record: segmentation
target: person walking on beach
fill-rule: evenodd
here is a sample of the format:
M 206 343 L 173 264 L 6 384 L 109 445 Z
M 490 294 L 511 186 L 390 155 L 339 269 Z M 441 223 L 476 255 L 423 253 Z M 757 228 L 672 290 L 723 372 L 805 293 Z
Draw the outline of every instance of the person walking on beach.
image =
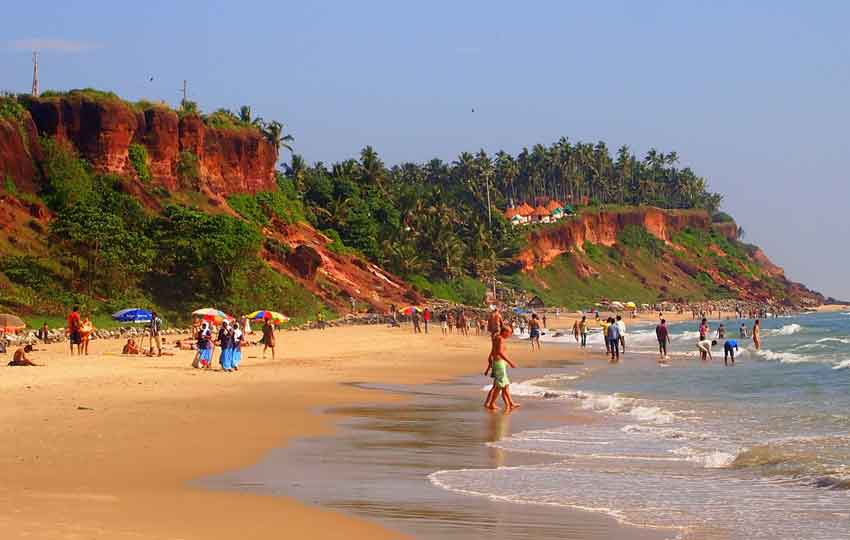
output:
M 760 350 L 761 343 L 760 334 L 760 320 L 756 319 L 753 326 L 752 331 L 752 337 L 754 346 L 757 351 Z
M 617 315 L 615 324 L 618 326 L 619 332 L 619 345 L 622 349 L 621 353 L 625 353 L 625 342 L 626 326 L 625 322 L 620 315 Z
M 242 356 L 241 347 L 244 340 L 244 334 L 239 324 L 237 323 L 233 327 L 231 355 L 231 366 L 234 371 L 238 371 Z
M 581 338 L 580 347 L 585 348 L 587 344 L 588 322 L 586 316 L 582 316 L 579 326 L 580 334 Z
M 44 322 L 42 326 L 39 330 L 36 337 L 44 343 L 47 344 L 49 339 L 49 330 L 47 322 Z
M 718 328 L 717 331 L 717 339 L 725 339 L 726 335 L 726 330 L 724 324 L 721 323 Z
M 156 312 L 152 310 L 151 316 L 151 320 L 149 324 L 150 344 L 150 356 L 153 356 L 153 350 L 154 344 L 156 344 L 157 350 L 157 356 L 162 356 L 161 347 L 162 349 L 161 333 L 162 321 L 158 316 Z
M 77 345 L 77 354 L 81 355 L 81 333 L 80 335 L 81 319 L 79 313 L 79 306 L 74 306 L 67 319 L 67 332 L 69 336 L 70 350 L 72 356 L 74 352 L 74 346 Z
M 531 320 L 529 324 L 529 332 L 532 350 L 533 352 L 535 349 L 535 343 L 539 352 L 540 350 L 540 344 L 541 326 L 540 321 L 536 313 L 532 315 Z
M 713 359 L 711 351 L 712 347 L 717 344 L 717 340 L 711 340 L 706 339 L 700 340 L 697 344 L 697 348 L 700 353 L 700 359 L 703 361 L 707 361 Z
M 87 315 L 82 321 L 80 327 L 80 347 L 83 355 L 88 355 L 88 349 L 91 335 L 95 329 L 89 317 Z
M 232 371 L 232 355 L 233 335 L 228 321 L 224 320 L 218 334 L 218 344 L 220 348 L 220 354 L 219 361 L 223 371 L 228 372 Z
M 608 318 L 607 337 L 608 346 L 611 356 L 610 363 L 615 363 L 619 362 L 620 352 L 619 345 L 620 347 L 620 329 L 613 318 Z
M 547 318 L 545 312 L 542 316 L 542 328 L 544 329 L 548 329 Z
M 274 327 L 270 318 L 266 318 L 263 325 L 261 342 L 264 346 L 262 354 L 264 360 L 267 349 L 271 349 L 272 356 L 272 360 L 275 360 L 275 340 Z
M 504 351 L 504 342 L 511 334 L 510 328 L 504 327 L 492 337 L 492 346 L 487 368 L 484 373 L 485 376 L 491 374 L 493 381 L 493 385 L 489 393 L 485 402 L 485 408 L 490 409 L 495 409 L 495 401 L 501 393 L 507 411 L 519 407 L 519 404 L 514 403 L 510 395 L 509 387 L 510 383 L 507 373 L 507 367 L 516 368 L 516 365 L 507 358 Z
M 739 337 L 743 339 L 743 338 L 747 338 L 749 337 L 745 323 L 742 323 L 739 331 L 740 335 Z
M 443 336 L 447 336 L 449 332 L 448 318 L 445 312 L 440 312 L 438 318 L 440 322 L 441 330 Z
M 503 325 L 503 321 L 502 317 L 500 313 L 495 305 L 490 305 L 490 313 L 487 320 L 487 331 L 492 338 L 501 332 Z
M 429 325 L 431 318 L 431 312 L 430 310 L 427 306 L 424 310 L 423 315 L 424 329 L 424 333 L 427 334 L 429 333 Z
M 422 333 L 420 322 L 420 316 L 418 310 L 414 309 L 411 316 L 413 327 L 414 334 Z
M 320 311 L 318 311 L 316 315 L 316 319 L 318 328 L 321 330 L 325 330 L 326 326 L 324 318 L 324 314 Z
M 724 344 L 724 365 L 729 366 L 729 361 L 731 358 L 731 364 L 734 365 L 735 363 L 735 354 L 738 350 L 738 346 L 737 341 L 733 339 L 728 339 Z
M 455 324 L 454 317 L 453 313 L 449 312 L 447 315 L 448 334 L 453 334 Z
M 193 362 L 192 366 L 197 368 L 199 364 L 203 368 L 207 369 L 211 367 L 211 364 L 213 348 L 212 333 L 207 322 L 203 322 L 197 336 L 197 354 L 196 358 Z
M 465 336 L 468 336 L 468 327 L 466 315 L 464 310 L 459 310 L 456 322 L 456 325 L 459 333 Z
M 667 359 L 667 347 L 670 342 L 670 337 L 668 328 L 667 328 L 665 319 L 661 319 L 660 324 L 656 326 L 655 330 L 657 339 L 658 340 L 660 357 L 659 362 L 664 363 Z
M 575 321 L 572 330 L 574 338 L 577 343 L 580 341 L 580 332 L 579 321 Z
M 604 320 L 600 323 L 602 330 L 602 336 L 606 351 L 606 355 L 611 353 L 610 348 L 610 340 L 608 334 L 608 330 L 610 326 L 613 322 L 613 319 L 609 318 Z

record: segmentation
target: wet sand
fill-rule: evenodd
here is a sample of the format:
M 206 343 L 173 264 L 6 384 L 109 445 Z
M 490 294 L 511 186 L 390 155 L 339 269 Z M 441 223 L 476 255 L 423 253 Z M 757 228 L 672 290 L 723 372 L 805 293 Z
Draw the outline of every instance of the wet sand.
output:
M 507 467 L 551 461 L 552 457 L 509 452 L 486 445 L 515 432 L 559 425 L 599 421 L 592 413 L 582 413 L 556 404 L 528 399 L 519 410 L 486 412 L 482 407 L 484 377 L 465 377 L 456 382 L 380 388 L 406 398 L 402 403 L 334 408 L 326 412 L 338 418 L 340 429 L 334 436 L 297 439 L 265 456 L 257 465 L 203 480 L 201 485 L 235 491 L 287 496 L 376 521 L 420 539 L 455 539 L 498 538 L 505 540 L 548 538 L 580 540 L 607 539 L 663 539 L 672 532 L 623 526 L 608 516 L 567 507 L 518 504 L 450 492 L 432 484 L 427 477 L 432 472 L 448 469 Z M 541 376 L 543 368 L 515 370 L 516 377 L 524 379 Z M 579 364 L 545 372 L 573 372 L 585 366 Z
M 163 358 L 123 357 L 118 353 L 124 343 L 116 340 L 93 341 L 90 357 L 70 357 L 64 344 L 50 345 L 32 356 L 47 367 L 25 368 L 0 367 L 0 505 L 0 538 L 194 539 L 267 538 L 302 535 L 312 538 L 400 538 L 392 523 L 375 514 L 332 505 L 320 507 L 297 491 L 274 495 L 205 489 L 198 480 L 260 463 L 271 453 L 295 440 L 317 440 L 345 453 L 341 437 L 310 438 L 334 433 L 334 421 L 354 417 L 360 423 L 365 410 L 410 399 L 402 394 L 346 384 L 426 384 L 482 371 L 489 343 L 485 338 L 434 335 L 413 335 L 409 328 L 351 327 L 317 331 L 280 334 L 278 360 L 260 359 L 260 347 L 248 347 L 239 373 L 201 372 L 189 367 L 193 353 L 185 350 Z M 455 443 L 465 454 L 471 447 L 480 453 L 488 429 L 504 429 L 471 401 L 457 405 L 466 425 L 480 428 L 458 430 Z M 422 508 L 408 501 L 421 488 L 437 495 L 440 491 L 421 483 L 391 487 L 388 497 L 399 505 L 392 512 L 416 517 Z M 632 538 L 641 532 L 622 529 L 612 519 L 576 512 L 575 522 L 596 523 L 594 530 L 618 531 L 616 537 Z M 421 409 L 401 407 L 402 416 L 379 418 L 385 432 L 402 431 L 410 424 L 403 414 L 424 414 Z M 511 343 L 509 351 L 523 367 L 545 363 L 541 355 L 531 355 L 525 343 Z M 482 516 L 476 498 L 464 497 L 443 507 L 464 516 Z M 440 433 L 440 440 L 452 445 L 452 425 L 439 422 L 427 428 Z M 412 442 L 384 450 L 384 456 L 408 459 Z M 548 361 L 581 360 L 579 352 L 562 350 L 547 357 Z M 344 481 L 330 484 L 323 491 L 361 488 L 361 483 Z M 318 473 L 300 482 L 320 486 Z M 355 490 L 348 500 L 354 507 L 362 500 Z M 525 409 L 510 416 L 521 424 Z M 422 459 L 422 470 L 438 464 Z M 379 518 L 380 522 L 356 518 L 352 515 Z M 337 410 L 332 416 L 320 412 L 329 408 Z M 440 513 L 425 519 L 442 520 Z M 591 363 L 602 359 L 587 355 Z

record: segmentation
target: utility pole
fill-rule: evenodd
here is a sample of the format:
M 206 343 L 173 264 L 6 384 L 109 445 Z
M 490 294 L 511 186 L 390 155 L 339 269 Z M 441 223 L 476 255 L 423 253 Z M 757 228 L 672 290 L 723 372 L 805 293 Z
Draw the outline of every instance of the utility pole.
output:
M 31 93 L 33 97 L 38 97 L 40 93 L 39 87 L 38 68 L 38 52 L 34 50 L 32 55 L 33 67 L 33 76 Z
M 180 103 L 186 103 L 188 100 L 188 93 L 187 80 L 183 80 L 182 95 L 182 102 Z

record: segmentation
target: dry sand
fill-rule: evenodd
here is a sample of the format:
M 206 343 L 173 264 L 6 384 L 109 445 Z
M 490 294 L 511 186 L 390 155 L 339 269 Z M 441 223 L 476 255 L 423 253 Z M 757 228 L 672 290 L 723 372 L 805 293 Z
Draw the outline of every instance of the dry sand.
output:
M 408 328 L 350 327 L 316 331 L 279 334 L 277 361 L 259 359 L 261 347 L 245 348 L 242 370 L 237 373 L 191 369 L 192 351 L 157 358 L 120 356 L 121 340 L 92 341 L 90 357 L 69 356 L 65 343 L 45 346 L 31 356 L 45 367 L 0 367 L 0 534 L 0 538 L 77 539 L 157 539 L 278 538 L 303 534 L 308 538 L 396 538 L 402 535 L 365 521 L 305 505 L 288 498 L 211 491 L 189 486 L 189 481 L 254 463 L 269 449 L 284 445 L 287 438 L 328 433 L 333 429 L 332 418 L 315 412 L 323 407 L 401 399 L 397 396 L 338 384 L 343 382 L 422 383 L 482 371 L 490 341 L 485 338 L 442 337 L 434 326 L 430 336 L 413 336 Z M 518 362 L 531 362 L 526 346 L 511 345 Z

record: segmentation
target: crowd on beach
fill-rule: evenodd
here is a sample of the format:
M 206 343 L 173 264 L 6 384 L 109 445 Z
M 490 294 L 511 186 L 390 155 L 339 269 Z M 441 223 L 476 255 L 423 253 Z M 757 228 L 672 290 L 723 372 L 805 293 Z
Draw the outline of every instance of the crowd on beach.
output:
M 401 316 L 409 321 L 415 334 L 428 334 L 433 321 L 438 320 L 442 335 L 489 336 L 492 343 L 485 372 L 492 377 L 493 383 L 484 404 L 489 410 L 494 408 L 500 395 L 507 409 L 518 407 L 510 395 L 508 367 L 517 367 L 506 355 L 505 344 L 510 337 L 528 338 L 532 351 L 541 351 L 540 338 L 548 327 L 547 314 L 515 308 L 504 318 L 495 305 L 491 305 L 488 311 L 464 307 L 448 308 L 432 311 L 430 307 L 411 309 Z M 734 365 L 739 339 L 751 338 L 757 351 L 761 346 L 760 318 L 787 313 L 777 307 L 726 301 L 714 303 L 690 304 L 664 304 L 642 307 L 658 311 L 658 323 L 655 330 L 659 351 L 659 363 L 666 364 L 669 359 L 667 348 L 671 340 L 663 310 L 667 309 L 681 316 L 690 312 L 692 319 L 701 318 L 696 345 L 701 361 L 712 360 L 712 347 L 723 341 L 724 365 Z M 271 359 L 275 360 L 276 339 L 274 322 L 269 318 L 263 318 L 259 341 L 250 342 L 254 332 L 248 317 L 237 320 L 196 318 L 188 339 L 177 340 L 173 347 L 195 351 L 191 367 L 206 370 L 211 369 L 218 349 L 218 363 L 223 372 L 239 371 L 244 345 L 263 345 L 262 358 L 271 350 Z M 587 347 L 589 332 L 598 328 L 611 363 L 617 363 L 626 351 L 627 328 L 624 315 L 636 316 L 637 309 L 602 318 L 598 309 L 585 312 L 573 323 L 572 332 L 575 341 L 582 349 Z M 138 342 L 135 337 L 129 337 L 121 350 L 123 355 L 171 356 L 175 353 L 164 350 L 163 320 L 153 311 Z M 76 305 L 68 316 L 65 330 L 72 355 L 88 355 L 90 338 L 96 330 L 89 317 L 81 315 Z M 726 313 L 727 317 L 756 319 L 750 329 L 743 322 L 737 330 L 737 337 L 722 323 L 713 331 L 707 318 L 715 314 L 719 320 Z M 10 366 L 38 366 L 30 355 L 35 350 L 32 344 L 22 344 L 14 351 Z M 48 343 L 53 335 L 45 323 L 36 334 L 40 341 Z M 392 305 L 390 312 L 391 326 L 400 326 L 399 313 Z M 315 328 L 324 329 L 326 325 L 321 314 L 317 314 Z M 0 338 L 0 348 L 6 343 Z
M 193 368 L 208 369 L 212 367 L 215 348 L 219 349 L 218 362 L 224 372 L 238 371 L 242 356 L 242 347 L 250 344 L 263 345 L 262 358 L 270 349 L 272 359 L 275 360 L 276 328 L 270 317 L 262 319 L 261 337 L 258 342 L 252 343 L 248 340 L 253 333 L 248 317 L 237 320 L 195 319 L 188 339 L 177 340 L 173 347 L 180 349 L 197 351 L 191 364 Z M 128 337 L 122 348 L 121 355 L 143 355 L 152 357 L 173 356 L 173 352 L 166 351 L 162 320 L 154 310 L 144 327 L 139 340 L 134 337 Z M 64 334 L 68 341 L 70 355 L 89 356 L 89 343 L 96 329 L 88 316 L 81 315 L 79 307 L 75 305 L 68 316 Z M 30 355 L 36 350 L 34 343 L 20 343 L 7 366 L 39 366 Z M 46 344 L 56 340 L 55 334 L 45 322 L 35 335 L 40 342 Z M 5 352 L 6 340 L 0 335 L 0 352 Z

